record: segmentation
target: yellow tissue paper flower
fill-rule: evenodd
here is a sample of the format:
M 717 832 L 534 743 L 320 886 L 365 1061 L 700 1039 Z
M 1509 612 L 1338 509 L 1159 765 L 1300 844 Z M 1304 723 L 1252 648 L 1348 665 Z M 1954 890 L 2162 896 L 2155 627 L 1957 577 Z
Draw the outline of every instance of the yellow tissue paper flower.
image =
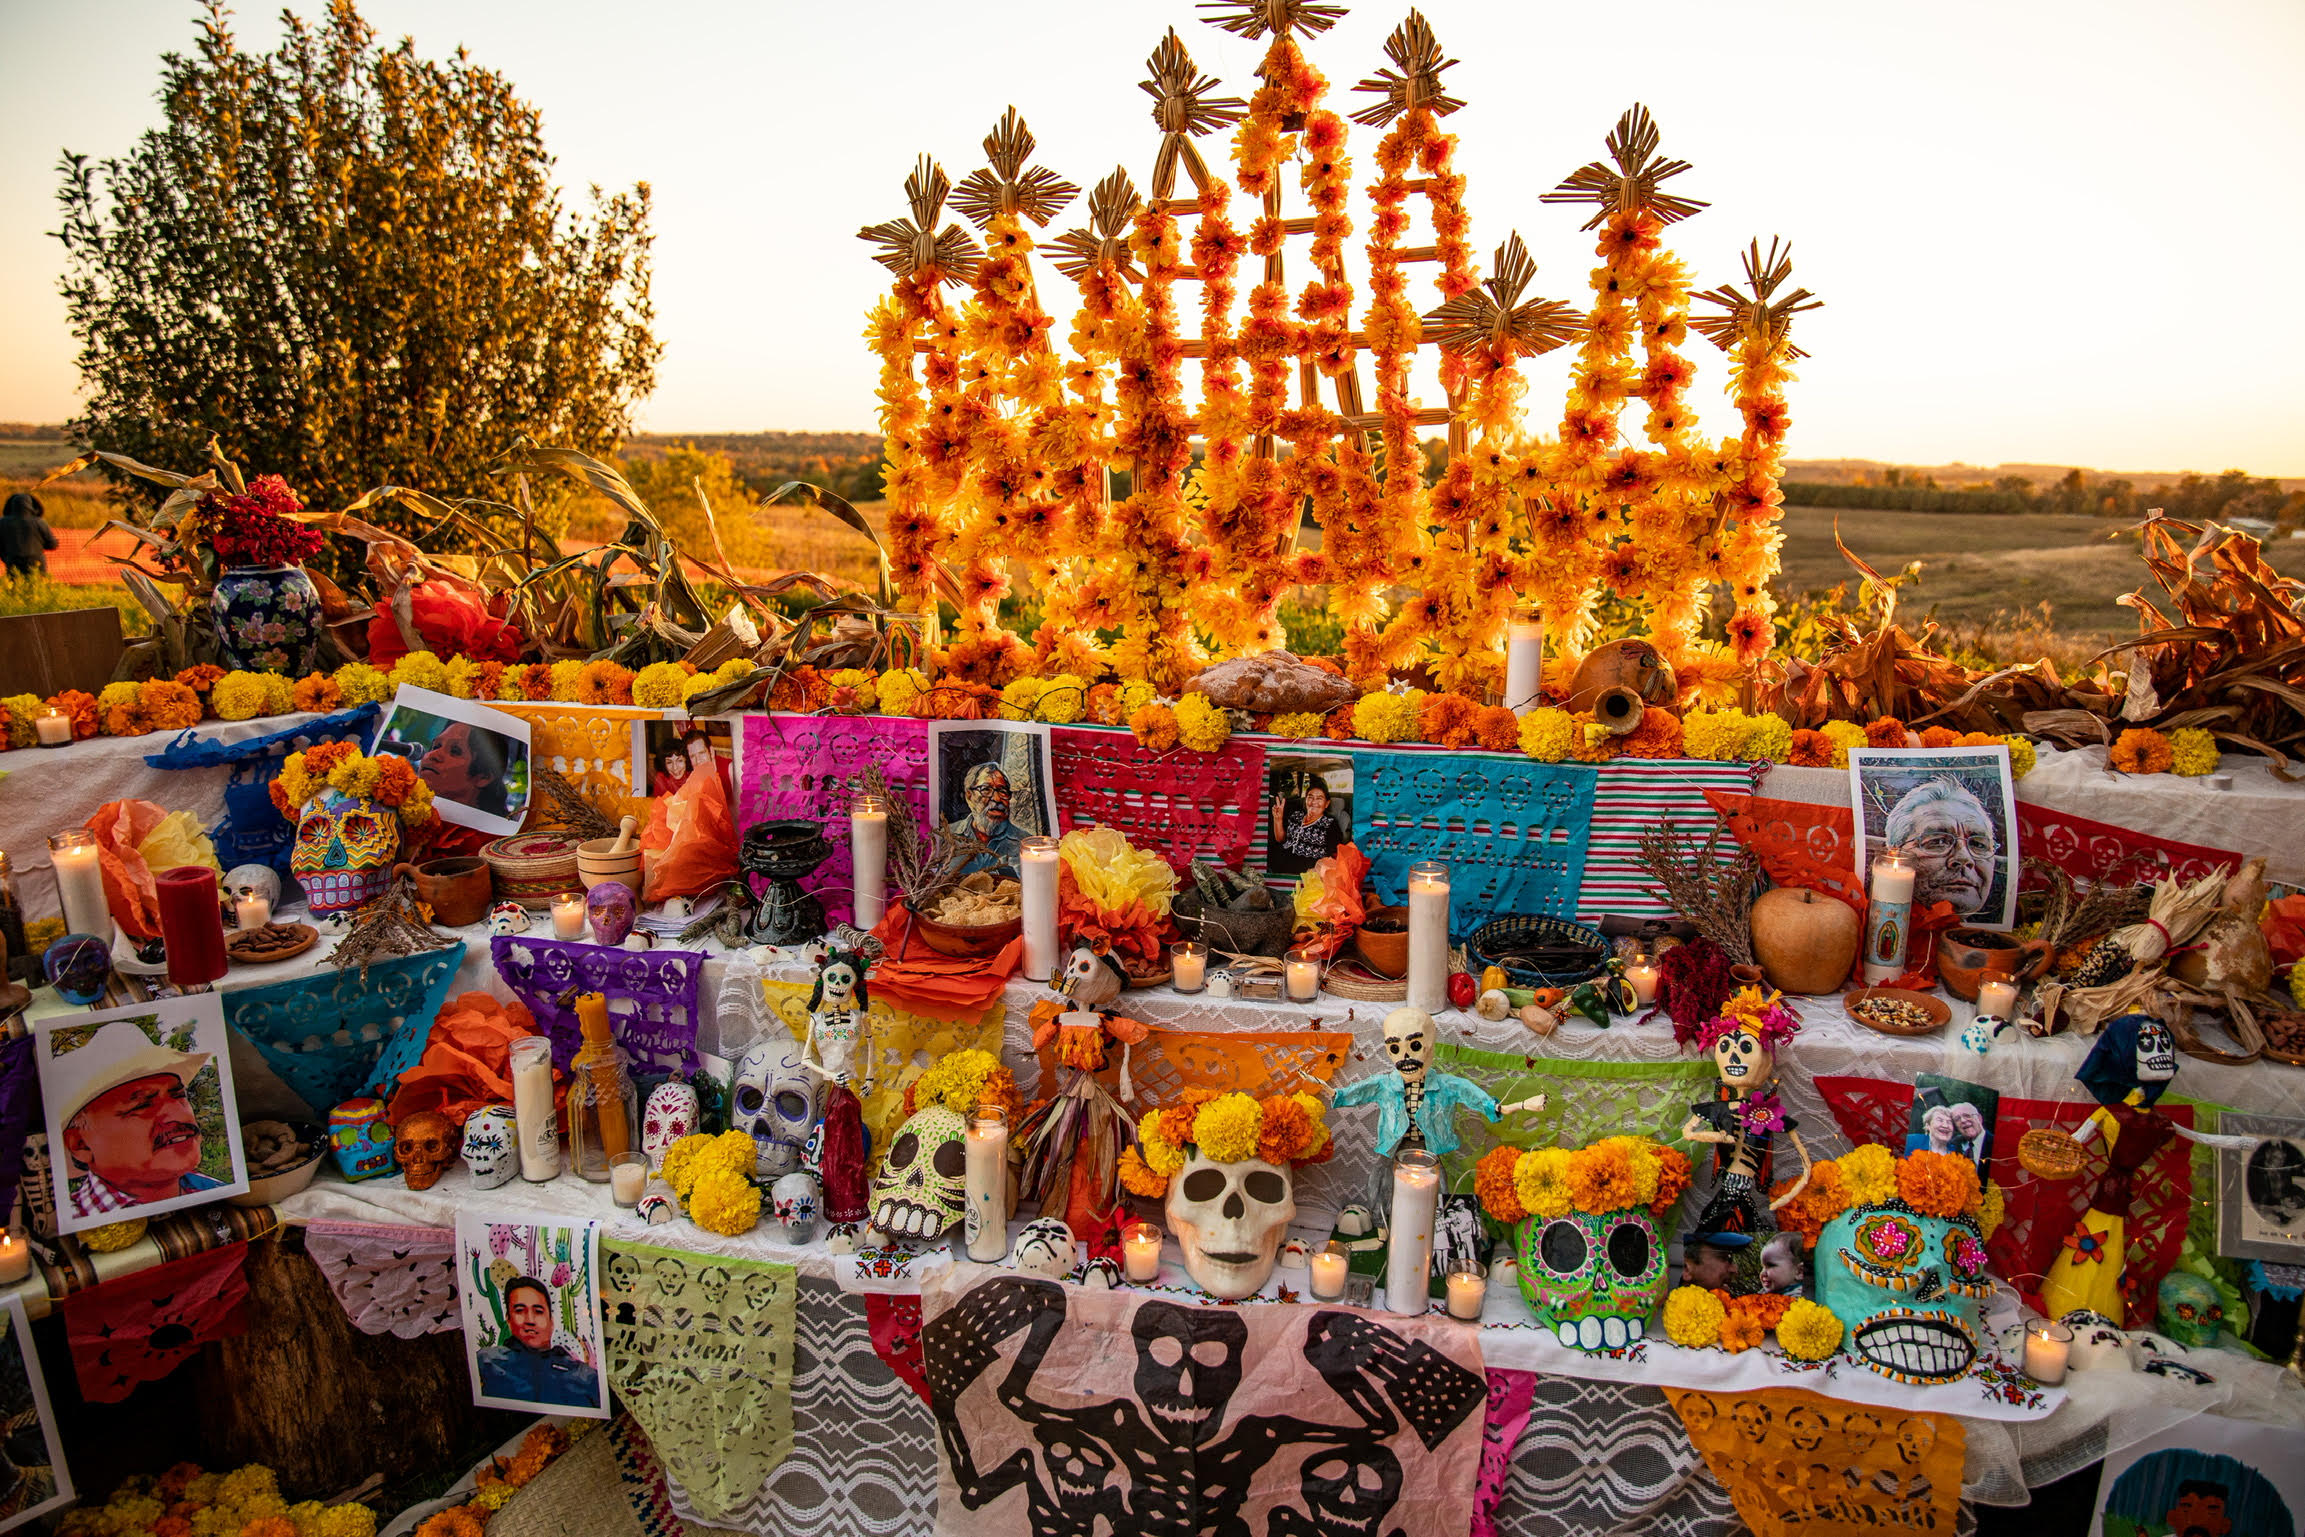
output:
M 1684 1284 L 1673 1289 L 1666 1299 L 1663 1316 L 1665 1331 L 1671 1343 L 1688 1348 L 1705 1348 L 1718 1344 L 1728 1311 L 1711 1290 Z
M 1177 885 L 1175 872 L 1161 856 L 1136 848 L 1116 829 L 1102 826 L 1065 833 L 1059 844 L 1059 856 L 1083 896 L 1103 912 L 1116 912 L 1141 899 L 1154 918 L 1167 916 Z
M 1775 1328 L 1777 1342 L 1787 1355 L 1806 1361 L 1822 1361 L 1839 1348 L 1845 1329 L 1837 1315 L 1821 1305 L 1807 1299 L 1800 1299 L 1793 1302 Z

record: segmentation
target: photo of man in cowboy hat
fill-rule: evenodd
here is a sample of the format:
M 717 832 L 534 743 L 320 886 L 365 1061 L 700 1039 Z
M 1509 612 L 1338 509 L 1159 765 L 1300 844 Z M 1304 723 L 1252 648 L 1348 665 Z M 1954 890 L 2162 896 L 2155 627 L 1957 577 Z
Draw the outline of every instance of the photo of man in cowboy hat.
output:
M 63 1221 L 72 1230 L 127 1216 L 174 1209 L 245 1187 L 234 1160 L 234 1182 L 202 1171 L 208 1143 L 201 1126 L 202 1103 L 214 1110 L 222 1079 L 214 1051 L 184 1050 L 156 1043 L 136 1019 L 122 1018 L 97 1025 L 94 1034 L 77 1047 L 63 1050 L 50 1029 L 41 1056 L 43 1092 L 50 1109 Z M 220 1043 L 222 1031 L 219 1018 L 214 1033 Z

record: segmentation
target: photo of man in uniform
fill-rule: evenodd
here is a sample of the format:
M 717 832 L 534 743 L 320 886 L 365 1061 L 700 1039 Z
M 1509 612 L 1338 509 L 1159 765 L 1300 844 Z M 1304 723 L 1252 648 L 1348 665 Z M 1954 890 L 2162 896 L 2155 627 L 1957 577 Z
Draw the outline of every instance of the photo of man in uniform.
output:
M 223 1187 L 225 1182 L 200 1172 L 205 1146 L 193 1097 L 193 1082 L 212 1060 L 209 1053 L 175 1051 L 150 1041 L 134 1023 L 118 1021 L 104 1026 L 91 1041 L 53 1060 L 45 1081 L 61 1102 L 62 1157 L 68 1172 L 68 1206 L 74 1219 L 121 1213 Z
M 541 1280 L 519 1275 L 506 1284 L 504 1292 L 505 1342 L 475 1352 L 483 1392 L 490 1397 L 546 1404 L 593 1407 L 599 1400 L 597 1371 L 554 1341 L 555 1311 L 551 1291 Z

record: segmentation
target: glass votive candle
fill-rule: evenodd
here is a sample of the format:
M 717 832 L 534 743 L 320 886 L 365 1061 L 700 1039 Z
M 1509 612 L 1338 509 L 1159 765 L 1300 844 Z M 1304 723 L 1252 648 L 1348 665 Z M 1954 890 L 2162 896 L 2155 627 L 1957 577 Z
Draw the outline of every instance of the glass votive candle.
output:
M 1285 992 L 1289 1001 L 1308 1004 L 1318 997 L 1320 986 L 1320 960 L 1307 950 L 1291 950 L 1286 955 L 1284 965 Z
M 1447 1309 L 1450 1317 L 1463 1321 L 1478 1322 L 1482 1315 L 1487 1287 L 1487 1278 L 1484 1270 L 1476 1264 L 1451 1270 L 1446 1279 Z
M 2027 1377 L 2045 1386 L 2055 1386 L 2062 1383 L 2068 1371 L 2070 1346 L 2074 1337 L 2071 1329 L 2062 1323 L 2046 1319 L 2031 1319 L 2026 1322 L 2022 1358 L 2022 1370 Z
M 1130 1282 L 1147 1283 L 1158 1278 L 1163 1232 L 1152 1223 L 1140 1221 L 1128 1224 L 1121 1230 L 1125 1276 Z
M 551 899 L 551 916 L 555 938 L 564 941 L 575 941 L 584 938 L 587 915 L 585 896 L 579 892 L 566 892 Z
M 1340 1302 L 1345 1294 L 1350 1263 L 1349 1252 L 1342 1243 L 1333 1240 L 1309 1256 L 1310 1293 L 1315 1300 L 1325 1302 Z
M 1202 991 L 1206 984 L 1208 957 L 1208 946 L 1202 942 L 1187 941 L 1171 944 L 1172 988 L 1179 993 L 1193 994 Z
M 630 1210 L 637 1207 L 647 1187 L 649 1175 L 649 1158 L 645 1152 L 628 1151 L 611 1156 L 609 1160 L 610 1181 L 614 1205 Z

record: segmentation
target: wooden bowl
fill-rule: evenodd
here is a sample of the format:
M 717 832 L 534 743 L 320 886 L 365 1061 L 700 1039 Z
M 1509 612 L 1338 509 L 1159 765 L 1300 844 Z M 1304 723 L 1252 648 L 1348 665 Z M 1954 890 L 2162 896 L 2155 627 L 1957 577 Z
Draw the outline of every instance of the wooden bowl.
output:
M 1355 931 L 1354 950 L 1370 970 L 1385 978 L 1398 979 L 1405 976 L 1408 964 L 1408 909 L 1404 906 L 1381 906 L 1367 910 L 1366 919 L 1382 917 L 1399 921 L 1401 928 L 1392 932 L 1370 933 L 1365 926 Z
M 913 930 L 927 946 L 941 954 L 957 958 L 981 959 L 993 956 L 1021 933 L 1021 916 L 1000 923 L 981 925 L 951 925 L 938 922 L 918 912 L 912 912 Z
M 1852 1020 L 1864 1027 L 1886 1035 L 1912 1037 L 1931 1034 L 1945 1027 L 1951 1019 L 1950 1006 L 1943 1000 L 1930 994 L 1895 987 L 1859 987 L 1843 995 L 1844 1009 Z M 1928 1023 L 1918 1026 L 1892 1026 L 1879 1023 L 1859 1013 L 1859 1005 L 1875 998 L 1915 1004 L 1928 1014 Z

